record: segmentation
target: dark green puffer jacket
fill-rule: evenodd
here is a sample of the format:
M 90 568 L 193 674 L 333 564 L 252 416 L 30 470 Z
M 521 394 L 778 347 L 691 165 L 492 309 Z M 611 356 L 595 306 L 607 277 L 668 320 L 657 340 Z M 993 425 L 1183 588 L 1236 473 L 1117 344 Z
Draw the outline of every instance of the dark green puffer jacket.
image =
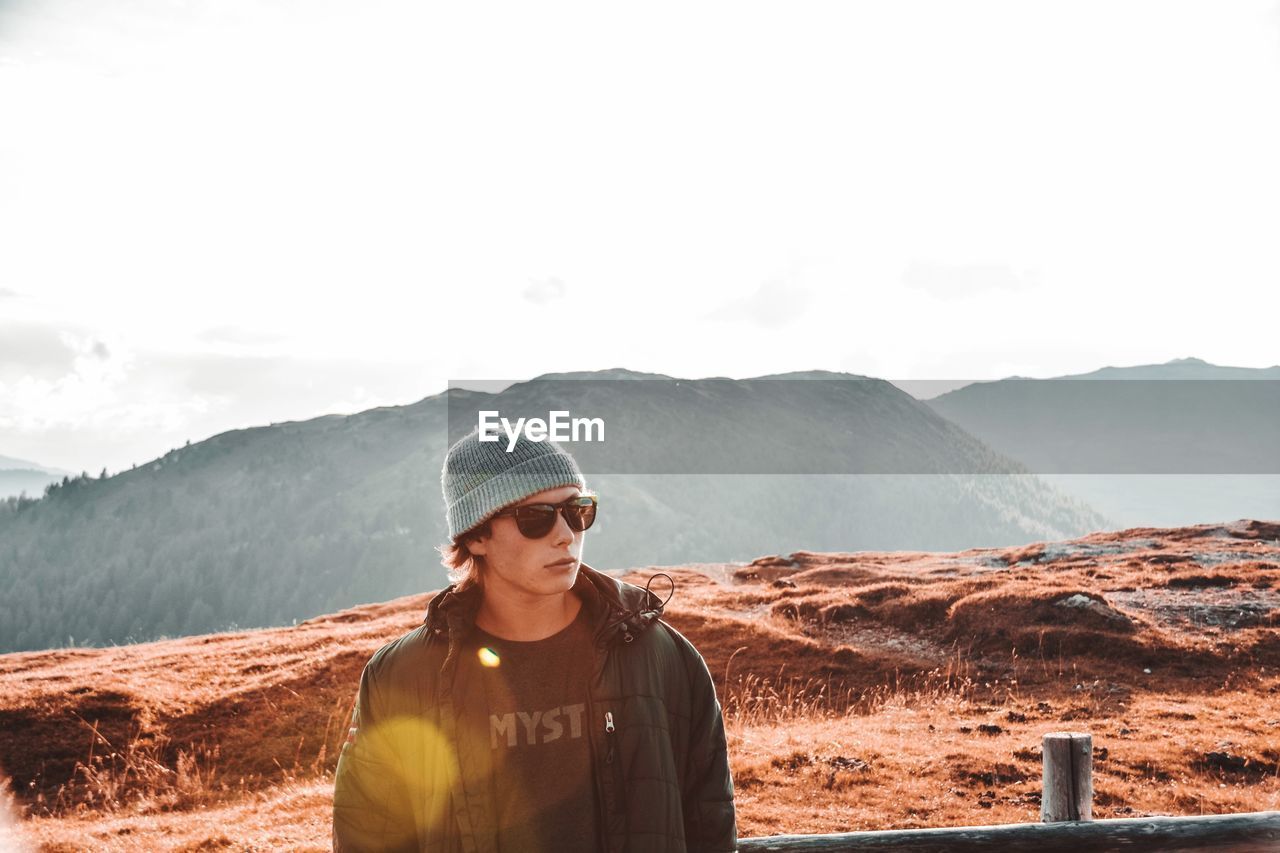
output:
M 660 619 L 665 604 L 651 592 L 601 573 L 582 563 L 575 585 L 594 624 L 595 664 L 588 705 L 589 741 L 595 762 L 602 853 L 718 853 L 737 850 L 733 789 L 720 704 L 705 659 L 681 633 Z M 429 853 L 496 853 L 496 811 L 488 783 L 491 771 L 487 703 L 479 680 L 463 676 L 473 668 L 457 667 L 460 645 L 473 623 L 481 599 L 478 588 L 455 594 L 452 584 L 430 600 L 424 625 L 379 649 L 363 669 L 350 735 L 336 766 L 332 839 L 335 851 L 425 851 Z M 606 731 L 606 712 L 611 712 L 614 731 Z

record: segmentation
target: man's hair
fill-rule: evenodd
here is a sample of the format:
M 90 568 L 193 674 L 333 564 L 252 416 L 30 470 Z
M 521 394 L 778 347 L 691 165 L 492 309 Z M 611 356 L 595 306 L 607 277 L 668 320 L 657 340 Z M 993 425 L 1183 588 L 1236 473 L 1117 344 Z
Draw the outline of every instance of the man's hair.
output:
M 448 571 L 449 582 L 457 585 L 455 591 L 461 592 L 476 586 L 483 586 L 484 560 L 482 556 L 473 555 L 466 546 L 466 542 L 490 533 L 490 519 L 446 544 L 438 547 L 442 564 Z

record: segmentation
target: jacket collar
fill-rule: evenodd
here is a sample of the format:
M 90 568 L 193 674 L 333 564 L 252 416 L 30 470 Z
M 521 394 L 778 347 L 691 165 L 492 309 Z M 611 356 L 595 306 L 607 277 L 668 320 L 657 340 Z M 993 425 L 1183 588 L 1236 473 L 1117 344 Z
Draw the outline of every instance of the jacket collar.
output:
M 666 603 L 649 590 L 649 584 L 659 575 L 667 578 L 674 594 L 674 581 L 663 572 L 651 576 L 644 589 L 598 571 L 582 562 L 573 589 L 580 595 L 592 621 L 594 638 L 597 646 L 615 642 L 620 638 L 625 642 L 631 642 L 635 635 L 646 630 L 662 616 Z M 449 635 L 451 645 L 470 631 L 482 599 L 482 589 L 474 586 L 462 592 L 456 591 L 456 584 L 451 584 L 430 600 L 424 622 L 430 634 Z

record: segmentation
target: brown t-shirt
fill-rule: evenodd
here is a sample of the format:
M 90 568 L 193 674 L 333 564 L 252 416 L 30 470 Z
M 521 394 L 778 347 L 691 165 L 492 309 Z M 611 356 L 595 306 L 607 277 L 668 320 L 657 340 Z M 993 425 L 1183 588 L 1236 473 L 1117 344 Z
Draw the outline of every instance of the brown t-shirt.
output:
M 587 700 L 592 664 L 591 626 L 584 606 L 573 622 L 556 634 L 538 641 L 513 641 L 494 636 L 476 626 L 463 660 L 474 667 L 489 697 L 489 735 L 494 767 L 493 787 L 498 813 L 498 848 L 505 853 L 593 853 L 599 846 L 595 788 L 588 735 Z

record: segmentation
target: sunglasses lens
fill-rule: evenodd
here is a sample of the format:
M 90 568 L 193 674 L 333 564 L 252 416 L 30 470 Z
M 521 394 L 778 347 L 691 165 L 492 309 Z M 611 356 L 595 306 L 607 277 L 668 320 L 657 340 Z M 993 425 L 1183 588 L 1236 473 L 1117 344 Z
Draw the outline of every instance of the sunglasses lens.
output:
M 564 508 L 566 520 L 573 531 L 580 532 L 589 529 L 594 522 L 596 514 L 596 503 L 591 497 L 578 498 Z
M 534 505 L 520 508 L 516 516 L 517 527 L 526 538 L 540 538 L 546 535 L 552 528 L 555 522 L 557 509 L 549 505 Z
M 515 513 L 515 518 L 518 529 L 525 537 L 535 539 L 545 536 L 554 526 L 558 512 L 563 509 L 566 522 L 572 531 L 581 532 L 590 528 L 595 521 L 597 504 L 596 499 L 591 496 L 581 496 L 558 505 L 538 504 L 518 507 Z

